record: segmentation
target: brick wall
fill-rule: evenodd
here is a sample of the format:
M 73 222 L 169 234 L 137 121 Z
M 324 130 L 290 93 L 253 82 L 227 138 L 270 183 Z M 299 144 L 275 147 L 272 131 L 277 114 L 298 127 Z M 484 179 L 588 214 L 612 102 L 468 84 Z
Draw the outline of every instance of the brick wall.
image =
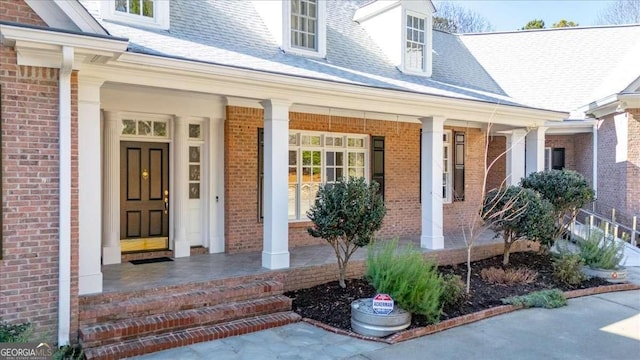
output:
M 627 202 L 626 213 L 630 216 L 640 216 L 640 109 L 629 109 L 628 150 L 627 173 Z
M 583 175 L 592 186 L 593 184 L 592 180 L 593 178 L 593 143 L 592 145 L 593 135 L 590 133 L 573 134 L 574 140 L 574 152 L 575 170 Z
M 598 177 L 597 212 L 609 216 L 611 215 L 611 209 L 615 208 L 619 210 L 626 208 L 627 186 L 627 162 L 618 162 L 616 158 L 616 144 L 618 144 L 614 119 L 614 113 L 603 118 L 598 130 Z
M 503 153 L 506 151 L 506 136 L 491 136 L 489 144 L 487 158 L 487 167 L 497 158 L 494 164 L 491 168 L 488 174 L 486 188 L 488 190 L 494 189 L 500 187 L 506 176 L 506 154 Z
M 30 322 L 34 325 L 34 338 L 55 341 L 57 333 L 58 279 L 58 218 L 59 208 L 58 185 L 59 181 L 58 122 L 58 85 L 59 71 L 55 69 L 18 66 L 14 49 L 0 46 L 0 77 L 2 109 L 1 115 L 2 123 L 3 240 L 3 258 L 0 262 L 0 318 L 13 323 Z M 74 73 L 72 77 L 72 242 L 71 288 L 72 298 L 71 340 L 76 339 L 78 299 L 78 223 L 77 100 L 77 77 Z M 24 2 L 13 0 L 0 0 L 0 20 L 43 26 L 47 26 Z
M 361 119 L 291 112 L 289 128 L 293 130 L 319 131 L 366 134 L 385 137 L 385 198 L 387 213 L 379 236 L 385 237 L 401 236 L 410 237 L 421 235 L 421 208 L 419 196 L 420 178 L 419 170 L 420 124 Z M 257 191 L 257 138 L 258 128 L 263 126 L 263 110 L 227 106 L 227 118 L 225 122 L 225 200 L 225 227 L 226 251 L 230 253 L 249 251 L 262 250 L 263 228 L 257 217 L 258 196 Z M 474 211 L 469 207 L 478 201 L 481 172 L 477 157 L 484 138 L 479 129 L 454 129 L 467 132 L 466 183 L 467 201 L 444 205 L 445 232 L 460 229 L 458 219 L 467 217 Z M 323 244 L 324 240 L 310 237 L 306 231 L 309 222 L 289 224 L 289 247 L 317 244 Z

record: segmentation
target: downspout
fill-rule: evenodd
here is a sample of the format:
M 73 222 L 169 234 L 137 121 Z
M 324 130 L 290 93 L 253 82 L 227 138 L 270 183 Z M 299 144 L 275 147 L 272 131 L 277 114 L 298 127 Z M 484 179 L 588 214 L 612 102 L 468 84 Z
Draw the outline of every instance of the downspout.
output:
M 74 59 L 74 48 L 67 46 L 62 46 L 62 59 L 59 76 L 59 276 L 58 321 L 58 346 L 69 345 L 69 340 L 71 316 L 70 312 L 71 298 L 70 279 L 71 253 L 71 76 Z
M 595 194 L 595 198 L 597 201 L 598 191 L 598 125 L 599 121 L 597 119 L 593 126 L 592 133 L 592 137 L 593 141 L 592 142 L 593 146 L 592 151 L 592 186 L 594 190 Z

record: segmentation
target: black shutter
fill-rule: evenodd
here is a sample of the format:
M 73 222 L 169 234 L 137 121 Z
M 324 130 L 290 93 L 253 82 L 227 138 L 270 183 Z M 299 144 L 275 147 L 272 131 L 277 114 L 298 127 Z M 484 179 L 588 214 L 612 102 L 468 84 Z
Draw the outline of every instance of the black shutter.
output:
M 552 151 L 552 163 L 551 165 L 553 170 L 561 170 L 565 168 L 565 148 L 553 148 Z
M 264 128 L 258 128 L 258 140 L 257 144 L 258 146 L 257 150 L 258 156 L 258 172 L 257 176 L 258 182 L 257 186 L 258 192 L 258 197 L 257 201 L 258 205 L 258 221 L 261 222 L 263 221 L 264 213 Z
M 454 181 L 453 192 L 454 190 L 453 197 L 454 201 L 464 201 L 465 195 L 465 132 L 454 132 L 454 166 L 453 183 Z
M 380 185 L 379 190 L 379 194 L 384 198 L 385 179 L 384 178 L 384 165 L 385 161 L 384 157 L 385 145 L 385 138 L 382 136 L 372 136 L 372 180 L 376 181 Z

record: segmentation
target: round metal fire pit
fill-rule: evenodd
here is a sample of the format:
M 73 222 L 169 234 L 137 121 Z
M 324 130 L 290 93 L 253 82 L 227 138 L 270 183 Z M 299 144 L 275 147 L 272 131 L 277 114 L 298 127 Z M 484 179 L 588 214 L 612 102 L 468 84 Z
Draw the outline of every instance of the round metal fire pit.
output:
M 405 329 L 411 324 L 411 313 L 397 307 L 388 315 L 377 314 L 373 311 L 372 304 L 372 298 L 355 300 L 351 305 L 351 327 L 353 331 L 361 335 L 377 337 L 384 337 Z

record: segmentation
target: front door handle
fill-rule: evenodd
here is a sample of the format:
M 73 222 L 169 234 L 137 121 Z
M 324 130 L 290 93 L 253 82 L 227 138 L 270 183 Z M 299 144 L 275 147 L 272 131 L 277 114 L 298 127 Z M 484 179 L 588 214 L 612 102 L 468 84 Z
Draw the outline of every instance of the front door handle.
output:
M 168 196 L 168 190 L 165 190 L 164 193 L 164 213 L 167 214 L 168 214 L 169 199 Z

